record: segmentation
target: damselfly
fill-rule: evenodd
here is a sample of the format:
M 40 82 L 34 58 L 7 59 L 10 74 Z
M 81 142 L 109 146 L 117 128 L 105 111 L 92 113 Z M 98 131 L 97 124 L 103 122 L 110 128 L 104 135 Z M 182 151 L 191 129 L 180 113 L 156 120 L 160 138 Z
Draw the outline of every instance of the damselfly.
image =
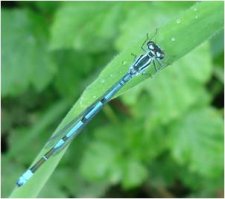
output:
M 46 145 L 50 149 L 36 162 L 24 173 L 22 175 L 17 181 L 17 185 L 20 186 L 24 185 L 34 174 L 40 167 L 43 163 L 47 161 L 50 157 L 54 155 L 61 150 L 70 143 L 73 139 L 84 127 L 103 107 L 106 103 L 110 101 L 115 94 L 129 81 L 134 77 L 140 74 L 144 74 L 149 65 L 152 63 L 157 73 L 158 69 L 155 62 L 156 62 L 161 66 L 160 62 L 164 57 L 164 53 L 159 46 L 152 41 L 148 41 L 148 37 L 147 39 L 143 44 L 141 48 L 144 50 L 144 54 L 143 54 L 136 58 L 133 64 L 129 68 L 128 72 L 117 82 L 109 89 L 104 93 L 104 95 L 97 100 L 91 105 L 81 114 L 73 120 L 67 124 L 64 128 L 59 130 L 54 136 L 50 138 L 50 143 Z M 147 42 L 147 50 L 144 49 L 144 46 Z

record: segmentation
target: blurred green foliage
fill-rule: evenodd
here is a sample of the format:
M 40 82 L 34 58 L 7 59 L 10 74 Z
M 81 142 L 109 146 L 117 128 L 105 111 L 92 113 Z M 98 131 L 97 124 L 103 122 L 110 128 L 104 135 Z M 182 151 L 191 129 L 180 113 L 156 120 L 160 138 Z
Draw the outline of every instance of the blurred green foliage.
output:
M 73 143 L 49 181 L 39 195 L 41 197 L 148 197 L 186 197 L 190 196 L 201 197 L 211 197 L 220 196 L 223 188 L 223 55 L 223 30 L 213 38 L 197 48 L 152 79 L 148 79 L 109 104 L 104 109 Z M 139 37 L 145 30 L 146 26 L 151 25 L 152 29 L 165 23 L 192 6 L 193 2 L 107 2 L 15 2 L 13 3 L 3 3 L 2 14 L 2 169 L 2 197 L 7 197 L 12 190 L 18 177 L 31 163 L 52 132 L 69 108 L 85 88 L 106 64 L 131 41 Z

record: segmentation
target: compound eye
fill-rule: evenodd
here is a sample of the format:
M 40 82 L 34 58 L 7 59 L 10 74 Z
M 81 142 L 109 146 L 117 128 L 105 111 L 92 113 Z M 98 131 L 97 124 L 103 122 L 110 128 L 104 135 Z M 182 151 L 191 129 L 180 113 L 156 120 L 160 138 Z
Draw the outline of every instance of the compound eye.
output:
M 149 50 L 154 50 L 154 46 L 153 42 L 149 41 L 147 44 Z
M 157 52 L 156 53 L 157 58 L 159 58 L 163 55 L 161 53 Z
M 149 44 L 148 47 L 149 50 L 154 50 L 154 45 L 153 44 Z
M 149 48 L 150 50 L 154 50 L 154 46 L 151 44 L 150 43 Z

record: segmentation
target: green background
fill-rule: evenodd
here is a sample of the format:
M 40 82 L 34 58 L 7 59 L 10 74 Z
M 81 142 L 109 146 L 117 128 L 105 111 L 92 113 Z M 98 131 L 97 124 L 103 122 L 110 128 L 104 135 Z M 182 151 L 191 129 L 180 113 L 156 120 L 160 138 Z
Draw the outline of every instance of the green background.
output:
M 223 29 L 214 35 L 210 40 L 206 41 L 157 75 L 152 79 L 148 79 L 109 103 L 74 141 L 49 180 L 40 193 L 38 197 L 175 197 L 222 197 L 223 191 L 223 61 Z M 9 196 L 15 185 L 16 180 L 32 162 L 40 150 L 69 109 L 77 100 L 85 88 L 93 81 L 108 62 L 147 30 L 162 26 L 174 18 L 177 24 L 182 23 L 175 17 L 181 15 L 195 3 L 193 2 L 142 2 L 138 3 L 130 2 L 83 2 L 4 2 L 2 10 L 2 197 Z

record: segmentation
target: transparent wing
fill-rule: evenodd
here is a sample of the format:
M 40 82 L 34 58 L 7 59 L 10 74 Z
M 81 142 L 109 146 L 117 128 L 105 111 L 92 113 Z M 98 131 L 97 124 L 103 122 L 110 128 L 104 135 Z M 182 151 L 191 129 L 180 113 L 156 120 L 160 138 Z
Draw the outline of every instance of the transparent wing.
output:
M 73 128 L 75 124 L 81 120 L 83 116 L 87 114 L 94 106 L 95 108 L 95 104 L 100 100 L 96 100 L 95 102 L 82 112 L 82 113 L 72 120 L 62 128 L 56 131 L 56 133 L 51 136 L 47 142 L 44 147 L 45 149 L 49 149 L 51 148 L 63 137 Z M 69 140 L 72 140 L 74 136 L 71 137 L 71 138 L 66 141 L 65 145 L 71 141 Z
M 45 145 L 44 148 L 48 150 L 49 149 L 53 147 L 61 138 L 65 136 L 74 125 L 79 119 L 81 117 L 77 117 L 74 119 L 62 128 L 56 131 L 56 133 L 51 136 Z

